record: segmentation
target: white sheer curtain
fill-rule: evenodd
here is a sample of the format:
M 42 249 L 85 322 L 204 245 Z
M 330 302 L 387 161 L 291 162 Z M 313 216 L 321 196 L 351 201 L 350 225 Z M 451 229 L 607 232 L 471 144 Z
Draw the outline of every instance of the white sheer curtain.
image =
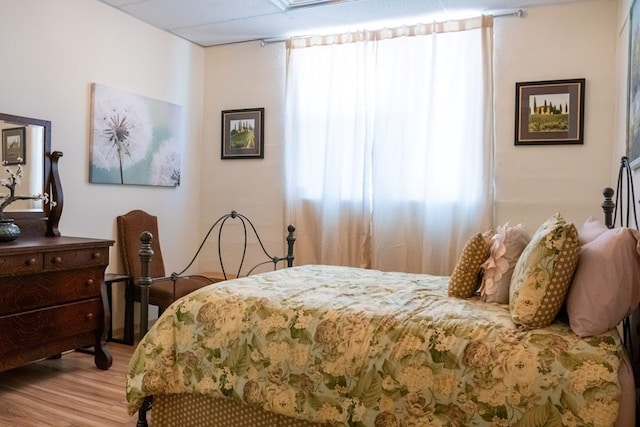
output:
M 493 202 L 492 178 L 493 129 L 492 60 L 492 18 L 481 17 L 476 19 L 386 30 L 290 40 L 288 52 L 287 79 L 286 176 L 288 217 L 297 227 L 296 264 L 321 263 L 450 275 L 463 244 L 473 234 L 491 226 Z

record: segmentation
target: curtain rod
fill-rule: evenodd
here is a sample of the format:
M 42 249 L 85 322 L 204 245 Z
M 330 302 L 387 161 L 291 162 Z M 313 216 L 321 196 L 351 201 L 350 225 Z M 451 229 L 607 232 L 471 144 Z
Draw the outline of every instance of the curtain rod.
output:
M 491 15 L 495 18 L 500 17 L 522 17 L 524 16 L 524 12 L 522 9 L 518 9 L 518 10 L 510 12 L 505 12 Z
M 508 17 L 517 17 L 519 18 L 524 16 L 524 12 L 522 8 L 517 10 L 508 12 L 503 12 L 495 14 L 489 15 L 495 18 Z M 263 39 L 259 41 L 262 47 L 266 46 L 268 44 L 283 42 L 289 39 L 289 37 L 274 37 L 276 38 Z

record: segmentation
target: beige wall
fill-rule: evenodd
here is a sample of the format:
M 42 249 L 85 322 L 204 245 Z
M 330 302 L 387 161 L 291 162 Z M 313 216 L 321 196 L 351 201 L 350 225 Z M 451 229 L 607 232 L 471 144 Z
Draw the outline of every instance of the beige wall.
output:
M 525 18 L 505 17 L 495 19 L 495 121 L 496 125 L 495 176 L 496 201 L 495 224 L 522 222 L 532 233 L 549 215 L 559 210 L 567 219 L 581 225 L 589 215 L 600 217 L 601 189 L 612 184 L 614 170 L 625 147 L 620 145 L 616 126 L 619 114 L 618 73 L 618 5 L 616 1 L 601 0 L 567 5 L 526 9 Z M 206 144 L 203 154 L 210 166 L 203 169 L 203 215 L 203 223 L 215 208 L 223 206 L 251 212 L 266 212 L 277 221 L 265 223 L 284 225 L 287 219 L 282 216 L 283 194 L 278 185 L 282 179 L 283 110 L 282 106 L 285 66 L 285 52 L 283 42 L 262 47 L 258 42 L 206 48 L 205 105 L 205 139 L 214 143 L 210 146 Z M 514 146 L 515 82 L 562 79 L 586 78 L 584 145 L 541 146 L 529 147 Z M 220 110 L 266 106 L 266 161 L 223 161 L 219 159 Z M 269 230 L 275 242 L 279 241 L 282 228 Z M 264 190 L 255 187 L 255 183 L 266 186 Z
M 278 257 L 284 250 L 284 235 L 286 228 L 284 213 L 284 146 L 284 100 L 286 51 L 283 43 L 266 44 L 263 48 L 259 42 L 244 43 L 210 48 L 205 49 L 205 85 L 203 135 L 205 141 L 201 155 L 203 160 L 201 196 L 201 226 L 204 231 L 220 216 L 235 209 L 255 221 L 267 248 L 279 248 Z M 264 107 L 265 159 L 221 160 L 221 110 Z M 211 249 L 203 259 L 205 265 L 218 254 Z M 251 251 L 250 266 L 256 258 Z
M 601 218 L 600 204 L 603 187 L 612 185 L 611 170 L 614 156 L 619 160 L 615 139 L 617 43 L 616 34 L 617 4 L 612 1 L 594 1 L 551 7 L 528 9 L 525 19 L 500 19 L 496 21 L 495 43 L 496 57 L 495 77 L 496 115 L 496 155 L 495 159 L 496 223 L 521 222 L 531 231 L 557 210 L 579 226 L 591 215 Z M 560 79 L 586 78 L 584 145 L 540 146 L 514 146 L 514 87 L 516 82 Z
M 143 208 L 159 215 L 167 269 L 176 269 L 185 263 L 200 232 L 198 228 L 200 183 L 200 159 L 202 119 L 202 93 L 204 82 L 204 49 L 142 23 L 98 1 L 76 0 L 3 0 L 0 4 L 0 53 L 0 112 L 50 120 L 52 124 L 52 148 L 64 153 L 59 165 L 64 192 L 64 208 L 60 228 L 62 234 L 115 239 L 115 217 L 134 208 Z M 152 98 L 181 105 L 184 122 L 182 172 L 182 185 L 177 188 L 105 185 L 90 184 L 88 178 L 91 82 L 109 85 Z M 119 255 L 114 248 L 108 271 L 120 271 Z M 116 318 L 121 319 L 121 294 L 116 299 Z

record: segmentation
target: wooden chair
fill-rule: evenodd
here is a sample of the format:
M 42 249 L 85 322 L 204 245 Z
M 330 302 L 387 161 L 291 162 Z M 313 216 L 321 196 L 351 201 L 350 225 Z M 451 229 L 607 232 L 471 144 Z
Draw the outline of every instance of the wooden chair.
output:
M 148 231 L 154 236 L 152 247 L 155 254 L 152 262 L 149 267 L 149 275 L 153 280 L 152 285 L 149 289 L 149 304 L 157 306 L 160 314 L 172 303 L 177 299 L 214 282 L 206 277 L 197 275 L 180 277 L 175 279 L 166 275 L 160 245 L 157 217 L 142 210 L 133 210 L 117 217 L 118 243 L 121 256 L 126 275 L 131 277 L 125 289 L 125 304 L 124 343 L 134 345 L 134 302 L 141 302 L 141 294 L 139 282 L 141 275 L 141 268 L 139 256 L 140 236 L 142 232 Z

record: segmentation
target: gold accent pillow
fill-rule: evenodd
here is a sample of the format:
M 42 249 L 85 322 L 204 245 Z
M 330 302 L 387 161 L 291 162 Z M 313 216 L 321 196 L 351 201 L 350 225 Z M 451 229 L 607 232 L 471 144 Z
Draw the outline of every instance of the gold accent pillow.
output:
M 515 323 L 527 329 L 542 328 L 552 323 L 563 304 L 576 267 L 580 251 L 577 228 L 571 223 L 567 223 L 560 214 L 556 213 L 543 224 L 538 229 L 522 253 L 516 265 L 512 276 L 509 301 L 512 318 Z
M 448 294 L 450 297 L 463 298 L 469 298 L 476 292 L 480 285 L 482 265 L 489 256 L 489 242 L 493 233 L 490 231 L 483 233 L 479 233 L 469 239 L 466 243 L 451 276 L 448 288 Z

